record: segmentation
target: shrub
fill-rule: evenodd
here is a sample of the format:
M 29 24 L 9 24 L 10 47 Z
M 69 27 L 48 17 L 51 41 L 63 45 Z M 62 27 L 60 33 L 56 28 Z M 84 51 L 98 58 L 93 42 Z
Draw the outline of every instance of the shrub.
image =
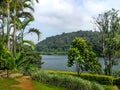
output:
M 81 74 L 80 77 L 87 80 L 92 81 L 94 81 L 104 85 L 113 85 L 113 80 L 115 79 L 111 76 L 102 75 L 92 74 Z
M 113 76 L 117 78 L 118 77 L 120 77 L 120 70 L 114 70 L 113 72 Z
M 113 80 L 115 79 L 111 76 L 104 75 L 92 74 L 85 73 L 81 73 L 80 76 L 82 78 L 87 80 L 92 81 L 105 85 L 113 85 Z M 57 71 L 47 70 L 48 73 L 53 74 L 60 74 L 71 75 L 79 77 L 78 76 L 76 72 L 65 72 Z
M 120 85 L 120 77 L 115 79 L 114 80 L 113 84 L 116 85 Z
M 52 85 L 64 87 L 69 89 L 70 90 L 104 90 L 104 88 L 100 85 L 94 82 L 89 82 L 91 81 L 84 80 L 80 78 L 68 75 L 63 75 L 55 74 L 51 74 L 41 71 L 37 71 L 31 74 L 32 75 L 32 79 L 33 79 L 37 81 L 46 83 Z

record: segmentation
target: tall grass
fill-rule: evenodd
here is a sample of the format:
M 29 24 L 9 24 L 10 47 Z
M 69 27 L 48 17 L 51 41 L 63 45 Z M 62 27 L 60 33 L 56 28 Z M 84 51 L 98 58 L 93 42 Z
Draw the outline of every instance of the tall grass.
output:
M 32 75 L 31 73 L 32 79 L 37 81 L 46 83 L 52 85 L 64 87 L 70 90 L 104 90 L 103 86 L 101 86 L 101 85 L 94 82 L 89 82 L 91 81 L 84 80 L 80 78 L 68 75 L 64 75 L 52 74 L 47 73 L 43 71 L 35 71 L 37 72 L 33 72 Z

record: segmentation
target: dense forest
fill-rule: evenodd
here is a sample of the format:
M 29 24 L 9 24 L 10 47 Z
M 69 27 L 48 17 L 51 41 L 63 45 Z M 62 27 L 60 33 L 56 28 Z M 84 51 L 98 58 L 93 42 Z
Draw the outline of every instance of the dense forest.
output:
M 40 52 L 42 54 L 66 54 L 68 50 L 70 47 L 70 45 L 72 41 L 75 37 L 81 37 L 85 39 L 87 41 L 88 45 L 91 45 L 95 53 L 99 56 L 100 56 L 102 51 L 102 47 L 99 37 L 98 37 L 100 33 L 97 31 L 84 31 L 80 30 L 80 31 L 68 33 L 62 33 L 61 35 L 57 35 L 55 36 L 49 37 L 42 41 L 37 44 L 36 45 L 36 50 Z

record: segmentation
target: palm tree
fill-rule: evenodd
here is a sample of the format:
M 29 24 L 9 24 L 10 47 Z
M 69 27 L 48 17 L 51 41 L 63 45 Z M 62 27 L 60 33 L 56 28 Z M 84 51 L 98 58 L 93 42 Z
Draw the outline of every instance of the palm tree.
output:
M 6 0 L 7 4 L 7 39 L 6 46 L 9 51 L 10 51 L 10 37 L 9 39 L 10 31 L 10 25 L 9 27 L 10 23 L 10 6 L 11 0 Z
M 25 13 L 24 8 L 30 8 L 28 9 L 33 10 L 33 7 L 31 6 L 32 4 L 32 0 L 7 0 L 3 1 L 5 0 L 0 0 L 0 4 L 3 3 L 5 3 L 6 7 L 7 6 L 6 10 L 2 10 L 4 11 L 8 11 L 7 12 L 5 17 L 7 18 L 7 29 L 6 40 L 7 38 L 6 42 L 6 46 L 7 50 L 11 51 L 10 50 L 10 37 L 11 27 L 12 25 L 14 29 L 13 34 L 13 54 L 15 59 L 16 55 L 16 33 L 18 30 L 17 31 L 18 27 L 17 24 L 19 24 L 15 21 L 17 20 L 21 21 L 20 20 L 21 17 L 23 21 L 24 20 L 27 18 L 31 18 L 31 17 L 33 18 L 32 14 L 30 12 L 26 12 Z M 2 34 L 4 37 L 4 29 L 2 26 Z M 34 31 L 35 30 L 30 30 L 29 33 Z M 1 19 L 3 22 L 4 24 L 4 20 L 3 18 Z M 30 2 L 31 4 L 26 3 L 26 2 Z M 19 30 L 24 29 L 26 28 L 22 28 Z M 25 27 L 28 25 L 27 23 Z M 38 0 L 35 1 L 38 2 Z M 13 21 L 13 22 L 11 21 L 12 19 Z M 37 34 L 38 36 L 40 35 L 38 34 Z M 4 40 L 3 37 L 2 39 Z
M 24 12 L 24 9 L 27 8 L 29 9 L 32 10 L 32 11 L 35 10 L 33 9 L 33 6 L 31 6 L 32 5 L 32 0 L 22 0 L 22 1 L 20 0 L 17 1 L 16 0 L 13 0 L 13 14 L 15 15 L 13 17 L 14 32 L 13 32 L 13 55 L 14 55 L 14 58 L 16 56 L 16 32 L 17 32 L 17 26 L 16 25 L 17 24 L 16 21 L 18 19 L 22 17 L 19 17 L 19 15 L 18 14 L 24 14 L 25 15 L 26 14 L 26 12 Z M 27 13 L 27 15 L 25 16 L 25 18 L 28 17 L 28 14 L 30 16 L 30 13 Z M 29 2 L 29 5 L 28 2 Z M 20 13 L 20 12 L 22 12 Z M 30 4 L 31 3 L 31 4 Z M 23 15 L 22 15 L 23 16 Z M 31 15 L 32 16 L 32 15 Z M 23 17 L 22 18 L 23 18 Z

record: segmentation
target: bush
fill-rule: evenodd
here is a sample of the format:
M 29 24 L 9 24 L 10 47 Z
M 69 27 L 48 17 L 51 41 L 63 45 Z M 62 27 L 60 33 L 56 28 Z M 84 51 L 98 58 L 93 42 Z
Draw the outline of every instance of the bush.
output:
M 120 70 L 114 70 L 113 73 L 113 75 L 115 78 L 120 77 Z
M 103 75 L 93 74 L 84 73 L 80 74 L 80 77 L 87 80 L 92 81 L 94 81 L 101 84 L 106 85 L 113 85 L 113 80 L 115 79 L 111 76 Z M 48 73 L 53 74 L 58 74 L 71 75 L 79 77 L 78 76 L 76 72 L 65 72 L 57 71 L 47 70 Z
M 113 84 L 116 85 L 120 85 L 120 77 L 115 79 L 114 80 Z
M 104 85 L 113 85 L 113 80 L 115 79 L 111 76 L 102 75 L 92 74 L 81 74 L 80 77 L 87 80 L 92 81 L 94 81 Z
M 84 80 L 80 78 L 68 75 L 63 75 L 55 74 L 51 74 L 41 71 L 37 71 L 31 74 L 32 75 L 32 79 L 37 81 L 46 83 L 52 85 L 64 87 L 69 89 L 70 90 L 104 90 L 104 88 L 100 85 L 94 82 L 89 82 L 91 81 Z

